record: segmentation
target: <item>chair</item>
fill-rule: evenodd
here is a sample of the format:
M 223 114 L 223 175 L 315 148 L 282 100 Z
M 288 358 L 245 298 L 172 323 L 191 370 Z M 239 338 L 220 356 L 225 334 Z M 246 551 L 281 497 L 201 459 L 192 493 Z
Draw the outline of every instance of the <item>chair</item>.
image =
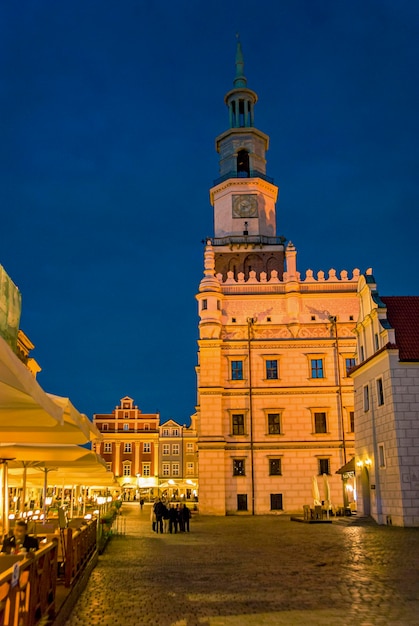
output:
M 321 505 L 316 505 L 314 508 L 314 518 L 315 520 L 319 520 L 323 519 L 323 510 Z

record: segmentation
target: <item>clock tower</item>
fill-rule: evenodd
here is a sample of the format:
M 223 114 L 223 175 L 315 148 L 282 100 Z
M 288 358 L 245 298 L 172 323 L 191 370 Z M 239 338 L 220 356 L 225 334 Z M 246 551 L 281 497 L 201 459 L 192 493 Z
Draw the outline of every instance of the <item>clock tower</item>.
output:
M 229 114 L 229 128 L 216 138 L 216 149 L 220 156 L 219 163 L 219 176 L 210 191 L 210 198 L 214 211 L 214 236 L 212 243 L 214 249 L 216 274 L 222 274 L 224 281 L 229 275 L 237 280 L 238 274 L 242 272 L 246 281 L 250 271 L 255 271 L 259 280 L 261 272 L 265 272 L 269 280 L 271 270 L 276 270 L 278 278 L 282 278 L 284 262 L 284 239 L 276 237 L 276 213 L 275 204 L 278 194 L 278 189 L 271 178 L 266 175 L 266 152 L 269 146 L 269 137 L 254 126 L 254 107 L 257 101 L 257 94 L 247 87 L 241 45 L 238 40 L 236 58 L 236 75 L 233 82 L 233 88 L 226 94 L 225 99 Z

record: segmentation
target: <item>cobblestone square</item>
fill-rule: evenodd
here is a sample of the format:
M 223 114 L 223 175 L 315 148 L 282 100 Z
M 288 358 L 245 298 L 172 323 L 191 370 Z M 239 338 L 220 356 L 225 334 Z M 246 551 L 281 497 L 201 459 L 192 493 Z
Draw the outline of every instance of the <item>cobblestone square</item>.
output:
M 65 626 L 111 625 L 206 626 L 237 626 L 325 624 L 358 625 L 419 625 L 419 530 L 378 526 L 366 520 L 345 520 L 313 525 L 293 522 L 284 516 L 248 516 L 220 517 L 192 516 L 190 533 L 156 534 L 151 530 L 149 505 L 141 512 L 138 503 L 123 504 L 122 513 L 126 519 L 126 534 L 113 536 Z

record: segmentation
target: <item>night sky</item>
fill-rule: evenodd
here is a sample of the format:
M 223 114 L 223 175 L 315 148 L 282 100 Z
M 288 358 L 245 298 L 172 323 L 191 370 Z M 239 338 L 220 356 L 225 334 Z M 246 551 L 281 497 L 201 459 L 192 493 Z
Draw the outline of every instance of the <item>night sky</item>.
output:
M 256 126 L 270 136 L 267 173 L 280 188 L 276 232 L 296 244 L 298 271 L 373 269 L 380 295 L 419 295 L 418 247 L 419 138 L 419 3 L 415 0 L 257 0 L 176 0 L 70 0 L 23 0 L 0 3 L 0 97 L 1 101 L 0 176 L 0 262 L 21 291 L 23 302 L 21 327 L 37 347 L 32 353 L 43 369 L 37 379 L 46 391 L 69 397 L 78 409 L 88 415 L 111 412 L 125 394 L 133 397 L 143 413 L 159 411 L 162 419 L 188 423 L 196 402 L 197 305 L 194 298 L 203 272 L 203 240 L 214 233 L 208 191 L 219 174 L 214 139 L 228 128 L 228 114 L 223 95 L 233 87 L 236 33 L 240 32 L 248 84 L 260 97 L 255 109 Z

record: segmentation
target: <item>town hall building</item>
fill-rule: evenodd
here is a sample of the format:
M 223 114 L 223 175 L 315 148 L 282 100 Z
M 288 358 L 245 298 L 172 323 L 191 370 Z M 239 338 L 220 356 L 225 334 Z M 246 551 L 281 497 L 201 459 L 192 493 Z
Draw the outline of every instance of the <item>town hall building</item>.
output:
M 270 138 L 255 126 L 256 93 L 247 86 L 240 42 L 237 47 L 234 87 L 224 96 L 229 116 L 229 128 L 215 139 L 219 159 L 219 177 L 209 192 L 214 214 L 214 236 L 206 241 L 204 256 L 204 273 L 197 296 L 199 316 L 197 383 L 197 415 L 200 511 L 205 514 L 260 514 L 302 511 L 304 504 L 313 504 L 313 488 L 318 484 L 321 499 L 334 506 L 350 503 L 355 494 L 343 494 L 341 477 L 335 472 L 354 457 L 354 416 L 353 383 L 347 372 L 355 365 L 356 338 L 354 333 L 359 307 L 357 292 L 359 270 L 337 272 L 331 268 L 327 273 L 308 270 L 302 276 L 297 269 L 297 251 L 294 245 L 276 233 L 276 204 L 279 189 L 267 173 L 266 155 Z

